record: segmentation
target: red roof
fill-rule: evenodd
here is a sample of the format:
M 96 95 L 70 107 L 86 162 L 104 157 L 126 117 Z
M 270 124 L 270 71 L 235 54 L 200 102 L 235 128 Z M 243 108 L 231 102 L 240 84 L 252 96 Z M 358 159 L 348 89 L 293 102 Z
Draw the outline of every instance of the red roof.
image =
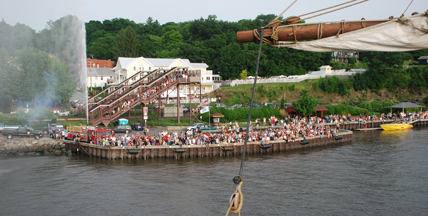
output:
M 315 107 L 315 111 L 327 111 L 328 110 L 325 106 L 321 105 Z

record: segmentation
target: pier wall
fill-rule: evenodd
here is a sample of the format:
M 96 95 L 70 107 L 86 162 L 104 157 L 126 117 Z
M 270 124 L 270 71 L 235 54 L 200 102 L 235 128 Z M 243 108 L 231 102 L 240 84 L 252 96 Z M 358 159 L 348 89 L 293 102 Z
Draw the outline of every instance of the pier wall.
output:
M 181 149 L 179 146 L 148 146 L 128 147 L 106 147 L 83 143 L 77 143 L 69 141 L 64 141 L 67 150 L 70 150 L 75 153 L 82 154 L 92 157 L 98 157 L 112 160 L 119 159 L 142 159 L 167 158 L 179 159 L 184 158 L 220 157 L 241 155 L 244 147 L 244 143 L 238 143 L 226 145 L 224 144 L 210 144 L 208 148 L 204 145 L 183 145 Z M 261 147 L 260 142 L 248 142 L 246 152 L 247 155 L 278 152 L 282 152 L 331 145 L 352 141 L 352 131 L 343 131 L 338 134 L 342 139 L 337 139 L 333 137 L 328 138 L 324 135 L 322 139 L 318 136 L 307 139 L 310 143 L 302 145 L 303 138 L 299 138 L 293 141 L 287 142 L 282 140 L 280 141 L 269 141 L 270 148 L 264 149 Z M 185 150 L 181 153 L 177 153 L 178 150 Z M 228 147 L 231 149 L 225 150 L 224 148 Z

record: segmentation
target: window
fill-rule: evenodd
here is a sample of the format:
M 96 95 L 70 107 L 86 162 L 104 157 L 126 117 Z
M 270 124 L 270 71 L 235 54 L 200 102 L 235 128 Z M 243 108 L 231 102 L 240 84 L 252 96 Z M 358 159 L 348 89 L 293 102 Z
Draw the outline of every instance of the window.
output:
M 149 72 L 151 69 L 151 67 L 149 67 Z
M 136 71 L 136 66 L 134 66 L 134 71 Z
M 206 77 L 206 80 L 210 80 L 210 77 Z
M 103 80 L 103 76 L 101 76 L 101 80 Z

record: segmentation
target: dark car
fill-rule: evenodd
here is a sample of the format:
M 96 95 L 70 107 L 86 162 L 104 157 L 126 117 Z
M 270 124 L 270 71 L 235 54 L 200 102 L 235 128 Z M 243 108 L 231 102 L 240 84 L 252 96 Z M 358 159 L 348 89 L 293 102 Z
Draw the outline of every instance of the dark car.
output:
M 418 62 L 409 62 L 409 66 L 418 65 Z
M 117 133 L 127 133 L 131 131 L 132 131 L 132 129 L 130 125 L 118 125 L 114 128 L 112 129 Z
M 134 123 L 131 128 L 133 129 L 131 130 L 138 130 L 136 131 L 143 130 L 144 130 L 144 128 L 142 124 L 140 123 Z
M 190 111 L 188 106 L 182 105 L 183 111 L 185 113 Z

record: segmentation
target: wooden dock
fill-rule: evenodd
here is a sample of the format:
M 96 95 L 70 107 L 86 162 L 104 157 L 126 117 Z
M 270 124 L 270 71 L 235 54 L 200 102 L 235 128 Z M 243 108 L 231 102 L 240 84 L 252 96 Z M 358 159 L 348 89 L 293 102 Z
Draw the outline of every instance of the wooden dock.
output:
M 122 159 L 139 159 L 170 158 L 174 159 L 189 158 L 216 157 L 225 157 L 238 155 L 242 154 L 244 143 L 238 143 L 226 145 L 224 144 L 210 144 L 208 149 L 205 145 L 184 145 L 180 148 L 178 145 L 170 146 L 148 146 L 128 147 L 106 147 L 83 143 L 78 144 L 71 141 L 64 141 L 67 150 L 70 150 L 75 153 L 82 154 L 92 157 L 104 158 L 109 160 Z M 334 137 L 328 138 L 324 135 L 322 139 L 318 136 L 307 139 L 308 143 L 301 138 L 288 142 L 282 140 L 269 142 L 270 146 L 261 146 L 259 142 L 251 142 L 247 143 L 247 148 L 246 155 L 291 151 L 301 149 L 306 149 L 337 144 L 342 143 L 351 142 L 353 133 L 350 131 L 343 130 Z

